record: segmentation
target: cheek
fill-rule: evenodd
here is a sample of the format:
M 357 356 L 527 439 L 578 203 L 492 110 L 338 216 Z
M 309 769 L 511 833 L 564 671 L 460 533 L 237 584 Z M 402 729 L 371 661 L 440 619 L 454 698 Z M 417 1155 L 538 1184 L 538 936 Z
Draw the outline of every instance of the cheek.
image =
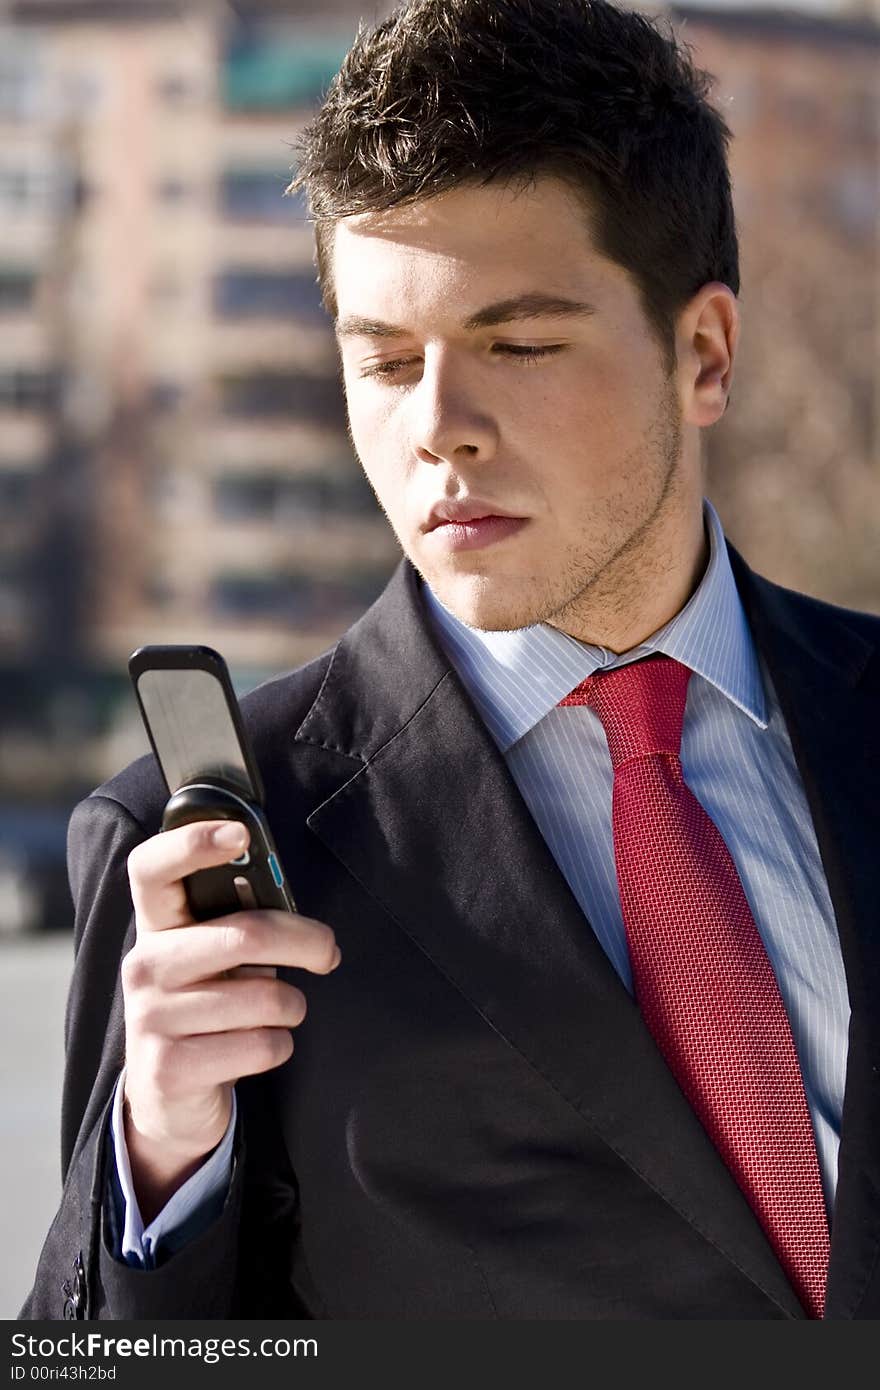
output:
M 384 457 L 389 447 L 395 444 L 395 424 L 391 407 L 384 393 L 362 389 L 362 383 L 346 383 L 346 403 L 350 430 L 358 453 L 365 465 L 371 464 L 372 459 Z
M 387 408 L 355 398 L 348 398 L 348 415 L 350 432 L 356 455 L 371 486 L 387 516 L 393 520 L 402 515 L 406 493 L 404 471 L 405 451 L 402 446 L 399 427 Z
M 619 360 L 604 355 L 590 360 L 585 370 L 573 374 L 558 386 L 543 417 L 551 469 L 557 459 L 565 469 L 565 460 L 577 459 L 581 462 L 577 472 L 583 482 L 590 478 L 596 481 L 616 471 L 616 461 L 631 449 L 633 441 L 640 437 L 648 416 L 650 397 L 636 373 L 625 370 Z
M 525 381 L 511 398 L 511 419 L 526 438 L 540 436 L 564 452 L 570 452 L 572 446 L 590 449 L 593 442 L 599 440 L 607 444 L 616 422 L 626 418 L 635 405 L 621 381 L 621 367 L 610 358 L 609 354 L 593 351 L 578 353 L 533 387 L 529 373 L 535 368 L 529 367 L 521 369 Z

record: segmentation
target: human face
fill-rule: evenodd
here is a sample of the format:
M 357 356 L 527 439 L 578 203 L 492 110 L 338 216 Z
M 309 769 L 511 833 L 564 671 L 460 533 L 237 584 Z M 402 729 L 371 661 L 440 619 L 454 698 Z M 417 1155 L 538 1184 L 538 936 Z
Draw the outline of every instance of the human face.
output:
M 669 573 L 680 532 L 700 510 L 700 485 L 683 477 L 681 411 L 674 378 L 668 376 L 629 273 L 598 254 L 590 240 L 584 208 L 558 179 L 542 175 L 525 192 L 508 186 L 467 186 L 403 208 L 342 218 L 335 227 L 332 258 L 339 340 L 352 444 L 405 553 L 445 605 L 471 627 L 508 630 L 546 620 L 587 640 L 609 640 L 630 608 L 652 602 Z

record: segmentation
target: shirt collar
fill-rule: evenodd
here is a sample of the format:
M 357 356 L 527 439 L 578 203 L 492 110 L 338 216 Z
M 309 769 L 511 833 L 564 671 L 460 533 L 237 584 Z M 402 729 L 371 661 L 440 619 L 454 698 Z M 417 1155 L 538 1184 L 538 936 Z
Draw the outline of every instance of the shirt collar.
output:
M 422 587 L 428 612 L 439 640 L 503 753 L 507 751 L 580 682 L 599 669 L 610 669 L 658 651 L 676 659 L 713 685 L 763 729 L 769 723 L 757 656 L 731 569 L 720 519 L 708 499 L 704 499 L 704 515 L 709 536 L 710 552 L 708 565 L 697 589 L 677 615 L 638 646 L 620 654 L 579 641 L 545 623 L 500 633 L 471 628 L 450 612 L 425 583 Z

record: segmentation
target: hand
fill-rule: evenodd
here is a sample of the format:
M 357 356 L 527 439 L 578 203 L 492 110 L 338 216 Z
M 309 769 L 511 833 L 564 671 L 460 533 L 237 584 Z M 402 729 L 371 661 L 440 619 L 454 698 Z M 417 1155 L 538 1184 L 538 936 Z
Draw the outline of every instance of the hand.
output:
M 182 879 L 197 870 L 220 865 L 238 857 L 249 844 L 245 826 L 229 821 L 201 821 L 163 832 L 137 845 L 127 862 L 136 919 L 137 941 L 123 961 L 121 973 L 126 1027 L 125 1134 L 137 1200 L 146 1225 L 221 1140 L 230 1120 L 234 1082 L 243 1076 L 267 1071 L 289 1059 L 294 1048 L 291 1030 L 305 1018 L 306 1000 L 301 990 L 275 977 L 273 966 L 291 966 L 326 975 L 339 964 L 340 955 L 331 927 L 298 914 L 275 910 L 240 911 L 210 922 L 195 922 L 189 910 Z M 241 966 L 271 967 L 266 973 L 237 972 Z

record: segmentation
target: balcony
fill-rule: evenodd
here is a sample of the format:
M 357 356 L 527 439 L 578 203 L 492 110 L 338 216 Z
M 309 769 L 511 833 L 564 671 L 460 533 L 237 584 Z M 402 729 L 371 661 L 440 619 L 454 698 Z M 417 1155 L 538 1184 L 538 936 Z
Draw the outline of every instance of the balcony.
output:
M 37 292 L 38 278 L 36 271 L 24 267 L 8 266 L 0 266 L 0 316 L 25 314 L 33 308 Z

